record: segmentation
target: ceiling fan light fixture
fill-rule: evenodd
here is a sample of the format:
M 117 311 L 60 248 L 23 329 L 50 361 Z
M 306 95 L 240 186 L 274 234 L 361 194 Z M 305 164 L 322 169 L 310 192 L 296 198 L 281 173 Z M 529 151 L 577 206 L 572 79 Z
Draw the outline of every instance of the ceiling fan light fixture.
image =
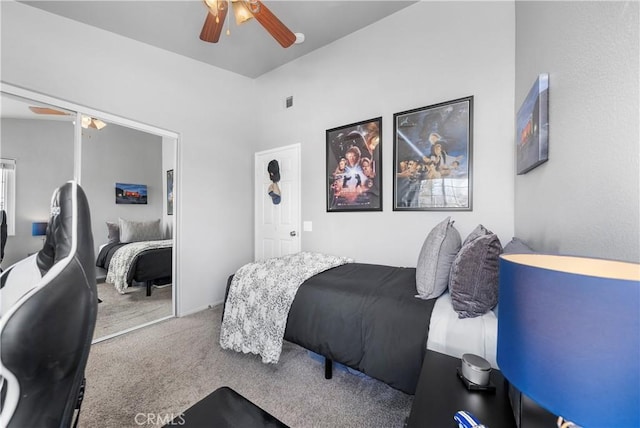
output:
M 232 6 L 237 26 L 240 25 L 249 20 L 253 18 L 253 14 L 249 10 L 242 1 L 233 1 Z
M 204 3 L 207 8 L 211 14 L 217 17 L 219 13 L 219 11 L 225 10 L 227 7 L 227 1 L 229 0 L 203 0 Z
M 83 129 L 91 128 L 95 129 L 100 130 L 106 127 L 106 123 L 98 119 L 92 118 L 88 116 L 84 115 L 82 117 L 81 125 Z
M 94 129 L 100 130 L 106 127 L 106 123 L 98 119 L 92 119 L 91 123 L 92 123 L 91 127 L 96 128 Z

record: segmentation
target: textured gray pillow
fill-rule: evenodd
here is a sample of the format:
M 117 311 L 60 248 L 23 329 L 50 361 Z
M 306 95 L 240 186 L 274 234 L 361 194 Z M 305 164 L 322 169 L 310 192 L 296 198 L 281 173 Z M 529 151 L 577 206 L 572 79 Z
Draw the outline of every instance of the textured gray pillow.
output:
M 110 222 L 106 222 L 107 227 L 108 231 L 108 243 L 119 243 L 120 241 L 120 232 L 119 223 Z
M 151 221 L 132 221 L 119 218 L 120 236 L 120 241 L 125 243 L 156 240 L 162 239 L 162 236 L 160 228 L 160 219 Z
M 462 246 L 463 246 L 481 236 L 492 234 L 492 232 L 487 229 L 481 224 L 479 224 L 465 239 L 462 244 Z
M 484 235 L 477 236 L 470 241 L 466 240 L 455 259 L 451 267 L 449 290 L 454 310 L 458 313 L 459 318 L 472 318 L 485 314 L 498 303 L 499 256 L 502 252 L 502 246 L 497 236 L 490 232 Z
M 434 227 L 430 232 L 424 242 L 420 252 L 416 268 L 416 281 L 417 297 L 424 299 L 437 298 L 446 290 L 449 282 L 449 274 L 451 265 L 461 247 L 461 238 L 459 233 L 453 225 L 453 223 L 448 216 L 446 219 Z

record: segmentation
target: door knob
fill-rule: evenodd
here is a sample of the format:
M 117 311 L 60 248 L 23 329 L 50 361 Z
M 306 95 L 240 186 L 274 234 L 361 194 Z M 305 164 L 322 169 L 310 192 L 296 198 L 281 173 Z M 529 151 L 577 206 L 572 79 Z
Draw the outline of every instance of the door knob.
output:
M 291 231 L 290 234 L 290 236 L 295 237 L 297 235 L 296 231 Z

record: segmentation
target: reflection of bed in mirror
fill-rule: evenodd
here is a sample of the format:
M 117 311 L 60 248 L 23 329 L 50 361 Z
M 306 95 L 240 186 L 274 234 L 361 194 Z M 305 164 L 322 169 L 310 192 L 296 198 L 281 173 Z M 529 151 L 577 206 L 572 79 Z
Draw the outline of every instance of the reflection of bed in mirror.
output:
M 172 240 L 155 240 L 130 243 L 114 242 L 103 245 L 100 249 L 96 262 L 97 266 L 106 270 L 107 274 L 106 282 L 113 284 L 119 293 L 124 294 L 127 288 L 133 285 L 134 281 L 145 283 L 147 296 L 151 296 L 152 285 L 160 286 L 172 283 Z
M 114 285 L 119 294 L 125 294 L 128 287 L 134 286 L 134 281 L 145 283 L 147 296 L 151 295 L 152 285 L 160 286 L 172 283 L 172 239 L 165 239 L 160 219 L 148 221 L 136 221 L 119 218 L 118 222 L 106 222 L 108 243 L 100 247 L 95 265 L 106 270 L 106 282 Z

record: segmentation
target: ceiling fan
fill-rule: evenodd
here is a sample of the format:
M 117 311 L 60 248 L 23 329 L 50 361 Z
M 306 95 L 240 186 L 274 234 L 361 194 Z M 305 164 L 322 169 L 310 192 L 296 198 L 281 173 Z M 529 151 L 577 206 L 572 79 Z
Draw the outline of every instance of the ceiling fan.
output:
M 284 48 L 291 46 L 296 40 L 296 35 L 288 28 L 259 0 L 203 0 L 207 7 L 208 11 L 200 36 L 200 39 L 206 42 L 214 43 L 218 42 L 229 9 L 232 8 L 237 24 L 240 25 L 254 17 L 276 41 Z
M 82 115 L 82 119 L 81 126 L 86 129 L 89 128 L 100 130 L 106 126 L 106 123 L 100 120 L 86 115 Z M 71 115 L 71 113 L 47 107 L 43 107 L 29 106 L 29 109 L 36 114 L 51 115 Z

